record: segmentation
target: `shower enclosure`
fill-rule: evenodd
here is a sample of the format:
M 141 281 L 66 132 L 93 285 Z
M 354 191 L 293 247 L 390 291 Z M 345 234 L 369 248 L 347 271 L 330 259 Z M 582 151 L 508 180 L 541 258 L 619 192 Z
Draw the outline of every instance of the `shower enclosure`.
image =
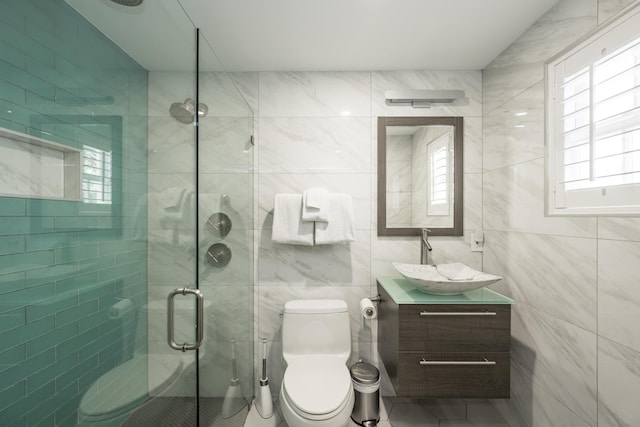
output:
M 194 27 L 176 0 L 145 1 L 134 7 L 103 0 L 0 0 L 0 425 L 166 426 L 242 426 L 253 394 L 253 114 L 230 75 L 224 72 L 207 40 Z

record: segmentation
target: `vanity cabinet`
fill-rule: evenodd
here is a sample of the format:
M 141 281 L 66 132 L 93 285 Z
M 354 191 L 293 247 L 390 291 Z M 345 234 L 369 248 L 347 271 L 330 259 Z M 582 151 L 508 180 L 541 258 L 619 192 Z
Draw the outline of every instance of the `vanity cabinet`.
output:
M 404 278 L 378 278 L 378 292 L 381 298 L 378 308 L 378 350 L 397 395 L 407 397 L 452 398 L 508 398 L 510 394 L 510 317 L 512 300 L 486 288 L 453 296 L 439 296 L 424 294 Z

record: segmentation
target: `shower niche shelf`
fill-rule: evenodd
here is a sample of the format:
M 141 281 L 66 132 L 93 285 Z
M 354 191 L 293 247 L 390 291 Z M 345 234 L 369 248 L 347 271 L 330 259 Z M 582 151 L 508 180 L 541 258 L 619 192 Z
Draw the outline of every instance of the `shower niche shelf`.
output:
M 56 199 L 78 201 L 81 197 L 81 150 L 52 142 L 47 140 L 11 130 L 0 128 L 0 170 L 2 170 L 2 179 L 0 179 L 0 196 L 31 198 Z

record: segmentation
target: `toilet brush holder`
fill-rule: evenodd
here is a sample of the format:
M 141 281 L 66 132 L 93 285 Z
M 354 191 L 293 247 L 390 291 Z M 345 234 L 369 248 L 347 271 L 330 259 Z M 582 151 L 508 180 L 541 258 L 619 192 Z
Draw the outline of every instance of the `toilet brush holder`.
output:
M 267 419 L 273 415 L 273 403 L 266 370 L 267 370 L 266 355 L 266 348 L 267 340 L 262 338 L 263 347 L 262 368 L 262 374 L 259 383 L 259 389 L 256 398 L 256 408 L 261 417 Z

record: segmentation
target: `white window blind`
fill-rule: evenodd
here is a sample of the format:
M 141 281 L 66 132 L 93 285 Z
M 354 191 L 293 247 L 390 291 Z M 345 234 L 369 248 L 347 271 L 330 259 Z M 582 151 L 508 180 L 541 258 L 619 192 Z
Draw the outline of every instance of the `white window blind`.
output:
M 90 146 L 84 145 L 82 150 L 83 174 L 82 186 L 83 200 L 86 203 L 103 204 L 112 204 L 112 152 L 101 150 Z
M 450 134 L 446 133 L 429 144 L 427 148 L 428 173 L 427 198 L 427 215 L 449 215 L 449 209 L 451 174 L 452 165 L 450 151 L 451 151 Z
M 640 14 L 629 14 L 615 25 L 608 25 L 548 65 L 549 104 L 547 110 L 549 163 L 548 172 L 549 207 L 551 213 L 610 214 L 640 213 Z

